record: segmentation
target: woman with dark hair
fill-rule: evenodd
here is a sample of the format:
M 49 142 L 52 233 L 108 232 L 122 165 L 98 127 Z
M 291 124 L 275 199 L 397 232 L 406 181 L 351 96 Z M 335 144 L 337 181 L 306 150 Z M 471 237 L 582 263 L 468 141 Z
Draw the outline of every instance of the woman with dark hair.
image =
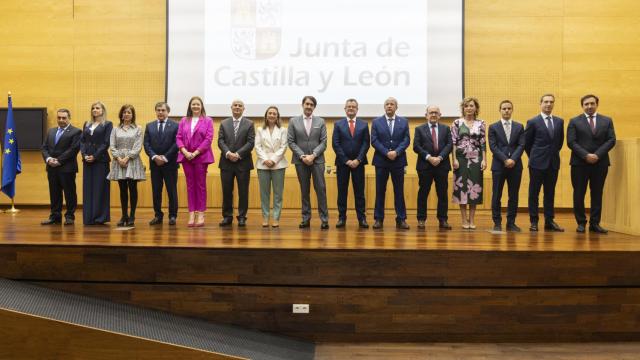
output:
M 113 126 L 111 122 L 107 120 L 107 113 L 106 108 L 103 103 L 98 101 L 91 105 L 91 120 L 84 124 L 81 140 L 80 150 L 83 162 L 83 223 L 86 225 L 104 224 L 110 221 L 110 187 L 107 178 L 109 171 L 109 167 L 110 157 L 108 151 L 110 141 L 110 137 Z
M 460 107 L 463 117 L 455 120 L 451 127 L 453 149 L 452 153 L 454 173 L 453 194 L 452 201 L 460 206 L 463 228 L 472 230 L 476 228 L 474 221 L 475 212 L 477 204 L 482 204 L 483 198 L 483 172 L 486 168 L 486 142 L 485 138 L 486 128 L 485 122 L 477 118 L 480 106 L 478 100 L 472 97 L 467 97 L 461 102 Z M 469 209 L 467 216 L 467 204 Z
M 177 162 L 182 164 L 185 175 L 187 188 L 189 214 L 188 227 L 199 227 L 204 226 L 204 216 L 206 209 L 206 178 L 208 165 L 214 162 L 214 156 L 211 148 L 211 144 L 214 135 L 213 120 L 207 116 L 201 97 L 194 96 L 190 99 L 186 116 L 181 119 L 176 139 L 176 143 L 179 150 Z
M 262 226 L 267 228 L 269 224 L 271 191 L 272 187 L 274 195 L 272 216 L 273 218 L 272 227 L 278 227 L 282 204 L 285 173 L 288 163 L 284 155 L 288 146 L 287 139 L 287 128 L 282 127 L 278 108 L 274 106 L 267 107 L 264 117 L 264 123 L 262 127 L 257 130 L 255 141 L 255 147 L 257 155 L 257 159 L 256 166 L 258 174 L 263 221 Z
M 122 213 L 122 217 L 116 226 L 134 226 L 135 222 L 135 213 L 138 199 L 137 182 L 141 180 L 145 180 L 145 168 L 139 156 L 142 148 L 143 132 L 140 126 L 137 126 L 135 122 L 136 118 L 135 109 L 132 105 L 126 104 L 121 107 L 119 114 L 120 125 L 112 130 L 110 140 L 110 152 L 114 160 L 111 166 L 111 170 L 107 178 L 118 182 L 120 193 L 120 198 Z M 128 207 L 130 201 L 130 212 L 128 212 Z

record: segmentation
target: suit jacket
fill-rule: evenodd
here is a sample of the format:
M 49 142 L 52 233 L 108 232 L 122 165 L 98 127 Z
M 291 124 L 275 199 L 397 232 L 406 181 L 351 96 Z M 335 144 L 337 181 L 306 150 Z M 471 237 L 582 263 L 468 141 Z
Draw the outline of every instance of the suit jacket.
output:
M 611 118 L 600 114 L 596 115 L 595 135 L 591 130 L 588 119 L 584 113 L 571 119 L 567 129 L 567 145 L 572 151 L 570 161 L 570 166 L 592 166 L 592 164 L 587 163 L 585 159 L 588 154 L 592 153 L 598 156 L 599 160 L 596 164 L 610 165 L 610 161 L 608 153 L 615 145 L 616 139 L 613 123 Z
M 345 165 L 346 161 L 358 159 L 361 165 L 365 165 L 368 163 L 367 158 L 367 152 L 370 147 L 370 135 L 368 125 L 366 121 L 356 118 L 355 125 L 354 136 L 351 135 L 347 118 L 343 118 L 335 123 L 332 136 L 332 146 L 336 155 L 335 165 Z
M 110 137 L 113 126 L 112 122 L 106 120 L 105 122 L 97 126 L 91 134 L 89 126 L 89 122 L 85 123 L 80 142 L 80 151 L 84 159 L 85 156 L 89 155 L 93 155 L 96 163 L 99 162 L 110 162 L 110 156 L 108 150 L 110 143 Z
M 545 121 L 540 114 L 535 117 L 527 121 L 525 132 L 525 150 L 529 158 L 529 167 L 535 169 L 544 170 L 550 167 L 556 170 L 560 169 L 560 151 L 563 145 L 564 139 L 564 130 L 563 119 L 552 115 L 554 128 L 553 137 L 551 137 Z
M 214 134 L 213 120 L 209 117 L 201 115 L 194 129 L 193 134 L 191 132 L 191 118 L 184 117 L 181 119 L 176 137 L 176 144 L 179 150 L 184 147 L 187 151 L 192 152 L 199 150 L 200 155 L 191 160 L 190 163 L 210 164 L 214 162 L 214 157 L 211 147 Z M 178 152 L 177 163 L 187 162 L 182 152 Z
M 163 136 L 160 136 L 158 129 L 158 120 L 149 122 L 146 126 L 144 138 L 144 148 L 145 152 L 150 158 L 161 155 L 165 156 L 168 162 L 161 167 L 178 169 L 177 159 L 178 149 L 176 142 L 176 137 L 178 130 L 178 124 L 171 120 L 167 119 L 165 121 Z M 157 167 L 156 163 L 150 160 L 150 167 Z
M 517 162 L 512 169 L 520 170 L 523 168 L 521 157 L 524 151 L 525 145 L 524 126 L 521 124 L 512 120 L 511 123 L 511 134 L 508 142 L 502 123 L 502 119 L 489 126 L 489 146 L 493 156 L 491 171 L 503 171 L 505 168 L 504 161 L 511 159 Z
M 413 149 L 418 155 L 418 159 L 416 165 L 416 170 L 443 171 L 449 172 L 451 168 L 449 155 L 452 150 L 452 137 L 450 127 L 440 123 L 437 124 L 438 134 L 438 152 L 434 152 L 434 146 L 431 134 L 431 124 L 428 122 L 416 127 L 414 136 Z M 436 167 L 426 160 L 427 155 L 434 157 L 442 157 L 441 163 Z
M 312 124 L 310 134 L 307 135 L 303 117 L 301 116 L 291 117 L 289 122 L 287 140 L 293 154 L 292 159 L 292 164 L 304 164 L 300 158 L 303 155 L 315 154 L 315 159 L 314 164 L 324 164 L 325 160 L 324 155 L 327 145 L 327 131 L 325 121 L 322 117 L 312 116 Z
M 410 144 L 410 138 L 408 121 L 406 118 L 396 115 L 394 123 L 394 131 L 391 135 L 385 115 L 384 115 L 373 120 L 371 132 L 372 145 L 375 150 L 372 165 L 377 166 L 391 168 L 403 167 L 407 166 L 406 150 Z M 397 151 L 398 155 L 394 161 L 387 158 L 386 153 L 393 150 Z
M 288 146 L 287 139 L 288 132 L 287 128 L 275 126 L 272 133 L 271 133 L 268 128 L 259 127 L 256 133 L 255 146 L 257 157 L 256 167 L 259 169 L 268 170 L 273 170 L 285 168 L 289 165 L 284 155 Z M 272 160 L 277 164 L 270 168 L 262 164 L 267 160 Z
M 249 170 L 253 169 L 252 151 L 255 144 L 255 128 L 252 120 L 245 117 L 241 117 L 236 138 L 234 137 L 233 118 L 228 118 L 223 120 L 220 125 L 218 141 L 218 145 L 221 151 L 221 158 L 219 162 L 219 168 L 224 169 L 230 169 L 235 168 L 241 170 Z M 234 163 L 225 157 L 227 152 L 236 152 L 240 155 L 241 159 Z
M 82 131 L 70 124 L 61 135 L 57 144 L 55 142 L 55 137 L 59 128 L 57 127 L 49 129 L 45 140 L 42 145 L 42 155 L 45 162 L 47 158 L 55 158 L 60 162 L 61 166 L 53 167 L 47 164 L 45 170 L 50 171 L 66 172 L 74 173 L 78 172 L 77 157 L 80 147 L 80 142 Z

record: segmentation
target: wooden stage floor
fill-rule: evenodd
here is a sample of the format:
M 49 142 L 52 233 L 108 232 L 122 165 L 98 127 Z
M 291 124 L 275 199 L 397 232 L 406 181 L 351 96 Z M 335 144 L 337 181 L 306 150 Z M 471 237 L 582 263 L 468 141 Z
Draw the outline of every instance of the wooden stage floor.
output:
M 234 221 L 233 227 L 221 228 L 217 225 L 221 218 L 219 209 L 212 209 L 207 213 L 206 226 L 202 228 L 186 228 L 187 214 L 181 211 L 177 226 L 169 226 L 166 218 L 164 225 L 149 227 L 148 222 L 153 216 L 151 209 L 142 209 L 138 211 L 135 228 L 118 229 L 115 225 L 118 219 L 119 209 L 112 209 L 112 224 L 100 226 L 82 226 L 80 210 L 75 226 L 41 226 L 39 222 L 48 216 L 48 210 L 28 208 L 15 215 L 0 214 L 0 244 L 75 245 L 200 248 L 291 249 L 302 249 L 433 250 L 523 251 L 640 251 L 640 237 L 612 232 L 606 235 L 574 232 L 576 226 L 572 213 L 559 213 L 556 220 L 566 231 L 562 233 L 544 232 L 533 233 L 528 231 L 528 216 L 524 213 L 519 214 L 518 223 L 523 233 L 493 233 L 490 213 L 486 211 L 477 213 L 477 230 L 471 231 L 462 229 L 459 212 L 451 209 L 449 223 L 454 227 L 452 231 L 438 231 L 436 219 L 429 218 L 426 230 L 418 229 L 414 213 L 409 213 L 410 230 L 396 230 L 391 212 L 383 230 L 359 229 L 354 214 L 344 229 L 335 229 L 335 217 L 330 219 L 330 229 L 322 231 L 317 217 L 313 218 L 311 229 L 297 229 L 300 216 L 297 210 L 284 211 L 278 228 L 262 228 L 260 212 L 256 210 L 250 210 L 247 227 L 239 228 Z

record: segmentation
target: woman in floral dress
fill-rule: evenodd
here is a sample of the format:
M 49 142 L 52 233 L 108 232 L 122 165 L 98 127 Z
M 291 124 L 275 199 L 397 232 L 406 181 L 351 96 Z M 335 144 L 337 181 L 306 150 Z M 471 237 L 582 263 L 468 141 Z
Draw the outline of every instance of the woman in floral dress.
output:
M 476 118 L 479 112 L 479 101 L 475 98 L 469 97 L 464 99 L 460 105 L 463 117 L 455 120 L 451 127 L 453 147 L 452 155 L 453 159 L 452 163 L 454 169 L 453 202 L 460 205 L 462 220 L 462 228 L 467 229 L 475 229 L 474 217 L 477 204 L 482 204 L 483 176 L 482 172 L 486 169 L 486 153 L 485 134 L 486 130 L 485 121 Z M 467 204 L 469 209 L 467 214 Z

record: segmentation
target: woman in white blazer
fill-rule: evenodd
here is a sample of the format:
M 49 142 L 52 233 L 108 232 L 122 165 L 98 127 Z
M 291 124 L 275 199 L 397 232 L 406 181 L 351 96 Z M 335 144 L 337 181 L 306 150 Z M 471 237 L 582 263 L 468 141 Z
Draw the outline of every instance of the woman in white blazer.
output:
M 273 188 L 274 195 L 273 210 L 271 214 L 273 218 L 272 227 L 278 227 L 282 204 L 285 173 L 288 163 L 284 155 L 288 146 L 287 141 L 287 128 L 282 127 L 278 108 L 274 106 L 269 106 L 265 113 L 263 126 L 256 131 L 255 146 L 257 157 L 256 167 L 258 173 L 263 220 L 262 227 L 269 227 L 271 188 Z

